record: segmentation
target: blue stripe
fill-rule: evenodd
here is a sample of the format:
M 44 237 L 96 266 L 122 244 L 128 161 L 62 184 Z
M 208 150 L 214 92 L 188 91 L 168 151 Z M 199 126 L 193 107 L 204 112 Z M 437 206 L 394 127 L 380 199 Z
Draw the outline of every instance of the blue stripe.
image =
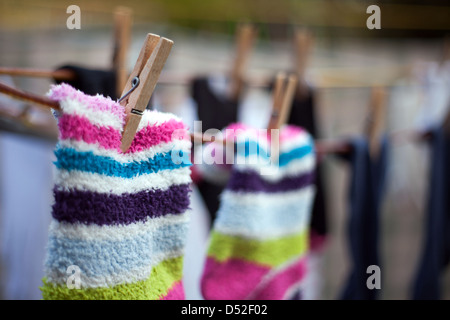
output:
M 246 142 L 237 143 L 235 151 L 237 155 L 242 156 L 248 157 L 251 155 L 258 155 L 262 159 L 262 163 L 268 163 L 270 159 L 270 152 L 261 146 L 255 141 L 244 141 Z M 315 152 L 312 144 L 308 144 L 293 149 L 287 152 L 283 153 L 279 155 L 279 166 L 284 166 L 288 165 L 292 161 L 304 157 Z
M 154 256 L 166 253 L 184 248 L 188 229 L 188 223 L 179 223 L 181 224 L 166 225 L 155 230 L 138 236 L 119 241 L 86 241 L 77 239 L 61 238 L 50 235 L 48 245 L 48 256 L 46 261 L 46 265 L 52 273 L 55 271 L 65 275 L 67 268 L 71 265 L 77 265 L 87 277 L 98 277 L 119 274 L 137 268 L 148 266 L 154 263 L 152 260 Z
M 55 164 L 58 169 L 64 169 L 69 171 L 76 170 L 110 176 L 126 178 L 131 178 L 139 175 L 157 172 L 163 170 L 167 170 L 190 166 L 189 153 L 177 150 L 162 154 L 157 154 L 151 159 L 144 161 L 137 162 L 121 163 L 109 157 L 96 155 L 92 151 L 84 152 L 79 152 L 72 148 L 59 148 L 54 151 L 57 158 Z

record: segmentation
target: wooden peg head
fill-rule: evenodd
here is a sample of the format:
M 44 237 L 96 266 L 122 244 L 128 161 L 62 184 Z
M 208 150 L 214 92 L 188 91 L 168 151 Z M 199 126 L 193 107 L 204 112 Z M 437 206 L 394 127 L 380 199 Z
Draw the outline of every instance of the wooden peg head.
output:
M 131 88 L 134 77 L 139 77 L 139 84 L 133 92 L 125 99 L 120 102 L 125 107 L 125 111 L 127 116 L 123 132 L 121 148 L 122 152 L 126 152 L 131 145 L 137 130 L 142 114 L 146 108 L 152 94 L 156 86 L 158 79 L 172 48 L 173 44 L 171 40 L 157 36 L 158 35 L 148 34 L 137 61 L 124 89 L 122 95 L 126 94 Z
M 367 130 L 369 142 L 370 153 L 372 157 L 377 157 L 380 147 L 380 139 L 384 129 L 386 110 L 386 93 L 385 88 L 381 87 L 373 87 L 371 93 L 371 95 L 369 121 Z
M 237 100 L 242 90 L 243 84 L 243 76 L 245 68 L 247 62 L 252 48 L 257 35 L 257 31 L 256 27 L 251 24 L 246 23 L 238 26 L 236 34 L 236 48 L 234 60 L 231 70 L 231 75 L 230 96 L 233 100 Z
M 272 97 L 272 110 L 267 129 L 270 130 L 278 128 L 278 124 L 281 111 L 282 102 L 285 89 L 285 84 L 286 74 L 283 72 L 278 72 L 276 76 L 275 81 Z
M 116 86 L 117 94 L 119 96 L 126 83 L 127 79 L 127 59 L 131 36 L 132 14 L 132 9 L 130 8 L 121 6 L 116 8 L 114 12 L 114 48 L 112 61 L 113 69 L 116 73 Z
M 282 102 L 281 103 L 280 114 L 278 124 L 278 128 L 280 128 L 285 124 L 286 124 L 289 117 L 290 113 L 298 82 L 298 78 L 296 74 L 292 74 L 288 77 Z
M 294 69 L 297 75 L 298 75 L 299 93 L 300 96 L 304 96 L 306 93 L 305 77 L 305 73 L 309 57 L 314 43 L 314 39 L 311 32 L 306 29 L 296 29 L 294 35 L 294 49 L 293 51 Z

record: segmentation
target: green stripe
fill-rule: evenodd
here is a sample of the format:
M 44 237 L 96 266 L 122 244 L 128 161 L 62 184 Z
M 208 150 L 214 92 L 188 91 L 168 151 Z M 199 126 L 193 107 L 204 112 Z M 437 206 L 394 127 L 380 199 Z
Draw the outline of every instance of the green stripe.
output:
M 42 279 L 44 284 L 41 289 L 44 300 L 158 300 L 165 296 L 174 283 L 182 279 L 183 257 L 177 257 L 177 258 L 165 260 L 152 269 L 151 275 L 148 279 L 134 283 L 118 285 L 110 288 L 104 288 L 70 289 L 65 285 L 57 285 L 47 282 L 46 278 Z
M 221 262 L 233 258 L 243 260 L 273 267 L 279 266 L 290 259 L 300 255 L 307 251 L 308 244 L 308 233 L 306 229 L 302 233 L 272 240 L 258 241 L 258 240 L 226 235 L 213 231 L 211 236 L 208 255 Z

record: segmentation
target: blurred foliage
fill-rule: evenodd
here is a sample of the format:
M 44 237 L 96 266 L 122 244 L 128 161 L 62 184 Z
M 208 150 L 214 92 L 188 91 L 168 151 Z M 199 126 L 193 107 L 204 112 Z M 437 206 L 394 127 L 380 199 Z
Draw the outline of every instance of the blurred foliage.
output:
M 55 28 L 64 26 L 67 18 L 66 8 L 73 3 L 81 8 L 83 26 L 110 25 L 114 8 L 121 5 L 133 8 L 135 24 L 157 23 L 174 25 L 194 29 L 205 29 L 218 32 L 233 33 L 236 23 L 246 21 L 255 23 L 263 28 L 267 28 L 282 35 L 289 31 L 289 26 L 306 26 L 317 31 L 332 35 L 343 33 L 358 34 L 364 36 L 404 35 L 409 36 L 440 36 L 450 31 L 450 8 L 449 1 L 396 1 L 332 0 L 210 0 L 206 1 L 194 0 L 112 0 L 108 1 L 76 0 L 0 0 L 0 27 L 4 29 Z M 367 7 L 372 4 L 379 4 L 382 14 L 382 30 L 372 32 L 366 28 Z

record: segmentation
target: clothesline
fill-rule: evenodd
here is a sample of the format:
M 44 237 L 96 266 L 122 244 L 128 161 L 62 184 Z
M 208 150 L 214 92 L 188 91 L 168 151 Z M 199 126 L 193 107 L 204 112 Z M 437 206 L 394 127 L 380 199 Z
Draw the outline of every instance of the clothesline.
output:
M 56 125 L 54 128 L 45 124 L 37 124 L 30 120 L 27 116 L 27 111 L 25 110 L 19 115 L 14 115 L 1 111 L 0 112 L 0 130 L 17 134 L 43 138 L 44 139 L 53 142 L 57 141 L 57 134 Z
M 321 89 L 332 88 L 360 88 L 378 86 L 390 87 L 399 85 L 395 80 L 387 81 L 367 81 L 360 78 L 360 74 L 372 74 L 380 72 L 380 66 L 376 68 L 364 68 L 364 72 L 359 68 L 322 68 L 316 71 L 309 71 L 315 88 Z M 0 74 L 5 75 L 55 79 L 59 81 L 67 81 L 74 80 L 76 74 L 71 70 L 66 69 L 55 70 L 26 68 L 22 68 L 0 67 Z M 158 84 L 163 85 L 177 85 L 186 86 L 190 84 L 194 78 L 198 77 L 200 74 L 189 72 L 182 72 L 164 71 L 159 78 Z M 256 88 L 267 88 L 272 84 L 273 76 L 264 75 L 252 76 L 246 75 L 243 80 L 246 86 Z M 397 66 L 394 71 L 392 66 L 386 69 L 391 74 L 395 74 L 392 78 L 397 78 L 403 74 L 407 74 L 411 66 Z
M 1 92 L 14 98 L 23 101 L 36 104 L 40 106 L 56 110 L 60 110 L 60 106 L 58 102 L 41 96 L 10 87 L 0 82 L 0 92 Z M 315 148 L 317 153 L 322 154 L 332 154 L 347 153 L 351 150 L 348 142 L 344 139 L 337 140 L 323 139 L 315 140 Z M 396 143 L 414 140 L 419 140 L 428 137 L 428 133 L 418 132 L 415 130 L 403 130 L 401 131 L 390 133 L 390 138 Z M 197 141 L 201 140 L 204 143 L 214 141 L 213 137 L 200 133 L 191 133 L 191 141 Z M 221 142 L 226 145 L 226 139 Z

